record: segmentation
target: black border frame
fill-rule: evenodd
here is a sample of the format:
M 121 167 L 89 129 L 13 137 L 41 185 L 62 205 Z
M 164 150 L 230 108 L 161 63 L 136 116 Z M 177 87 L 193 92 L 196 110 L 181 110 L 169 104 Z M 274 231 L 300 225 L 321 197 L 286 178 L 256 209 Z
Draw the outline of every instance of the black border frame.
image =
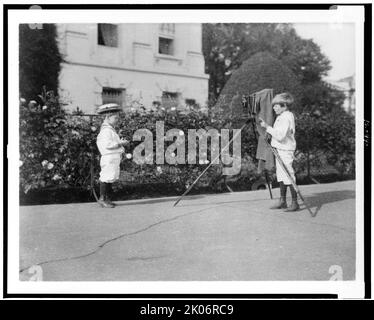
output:
M 162 10 L 176 10 L 181 9 L 186 10 L 240 10 L 327 10 L 333 5 L 345 6 L 349 5 L 356 6 L 364 6 L 365 11 L 364 34 L 364 120 L 370 124 L 365 132 L 368 140 L 364 147 L 364 168 L 369 174 L 364 175 L 364 265 L 365 299 L 371 299 L 371 167 L 371 138 L 372 73 L 371 69 L 372 63 L 372 3 L 345 3 L 341 4 L 333 3 L 320 3 L 316 4 L 308 3 L 306 4 L 147 4 L 41 4 L 42 9 L 57 10 L 75 10 L 79 9 L 94 10 L 139 10 L 143 9 Z M 210 299 L 282 299 L 334 299 L 338 298 L 337 294 L 49 294 L 36 294 L 8 293 L 8 200 L 8 161 L 7 156 L 8 134 L 8 43 L 8 11 L 29 9 L 31 4 L 3 4 L 3 11 L 3 98 L 4 114 L 3 133 L 3 260 L 3 298 L 104 298 L 108 299 L 129 298 L 168 298 L 181 299 L 185 298 Z M 159 301 L 153 301 L 156 305 Z

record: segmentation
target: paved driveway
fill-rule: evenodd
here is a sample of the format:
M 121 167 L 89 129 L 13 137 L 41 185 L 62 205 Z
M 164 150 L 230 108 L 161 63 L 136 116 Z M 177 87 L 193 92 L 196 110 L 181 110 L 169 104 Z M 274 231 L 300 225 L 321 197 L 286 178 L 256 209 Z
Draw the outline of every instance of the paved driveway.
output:
M 189 197 L 173 208 L 174 198 L 169 198 L 119 202 L 115 209 L 102 209 L 95 203 L 35 206 L 24 206 L 20 208 L 20 279 L 28 280 L 28 267 L 39 263 L 43 270 L 43 280 L 73 281 L 78 280 L 89 281 L 104 280 L 108 281 L 151 280 L 329 280 L 329 266 L 337 265 L 342 267 L 344 280 L 353 280 L 355 276 L 355 181 L 348 181 L 330 184 L 301 186 L 301 191 L 317 215 L 313 219 L 305 209 L 295 213 L 285 213 L 269 209 L 272 203 L 266 190 Z M 274 190 L 274 194 L 278 195 L 279 190 Z

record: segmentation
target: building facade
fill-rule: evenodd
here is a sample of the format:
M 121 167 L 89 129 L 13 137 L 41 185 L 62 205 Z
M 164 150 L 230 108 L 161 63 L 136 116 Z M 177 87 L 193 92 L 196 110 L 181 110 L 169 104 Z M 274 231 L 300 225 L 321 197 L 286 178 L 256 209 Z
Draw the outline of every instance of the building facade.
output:
M 78 109 L 86 113 L 93 113 L 100 104 L 114 102 L 120 104 L 124 109 L 142 107 L 147 109 L 151 108 L 166 107 L 183 109 L 190 106 L 205 107 L 208 99 L 208 84 L 209 76 L 205 73 L 204 58 L 202 52 L 202 24 L 142 24 L 57 24 L 59 46 L 64 58 L 59 80 L 59 95 L 69 111 Z
M 344 102 L 343 107 L 347 112 L 348 113 L 352 115 L 355 115 L 355 108 L 356 110 L 355 101 L 355 75 L 353 75 L 338 80 L 332 81 L 333 80 L 328 81 L 334 88 L 344 93 L 345 97 L 345 101 Z

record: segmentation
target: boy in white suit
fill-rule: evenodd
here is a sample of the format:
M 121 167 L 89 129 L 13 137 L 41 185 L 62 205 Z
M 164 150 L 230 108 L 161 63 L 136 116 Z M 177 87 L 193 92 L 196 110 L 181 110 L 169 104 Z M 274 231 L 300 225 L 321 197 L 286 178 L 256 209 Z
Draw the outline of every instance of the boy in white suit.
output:
M 267 124 L 261 119 L 260 125 L 266 129 L 266 130 L 272 137 L 271 143 L 272 147 L 276 148 L 282 161 L 288 170 L 294 182 L 296 183 L 295 175 L 293 167 L 294 153 L 296 149 L 295 130 L 295 119 L 293 113 L 287 109 L 293 104 L 294 99 L 290 93 L 282 93 L 275 96 L 272 101 L 273 109 L 277 116 L 275 121 L 273 127 Z M 290 186 L 292 201 L 291 206 L 284 211 L 290 212 L 299 210 L 299 205 L 297 201 L 297 193 L 292 184 L 290 179 L 278 161 L 276 161 L 276 170 L 277 180 L 280 184 L 280 195 L 281 195 L 279 203 L 271 209 L 280 209 L 287 208 L 286 196 L 287 190 L 287 186 Z
M 112 103 L 99 106 L 98 113 L 106 116 L 101 127 L 100 132 L 97 137 L 97 145 L 101 155 L 100 164 L 101 169 L 100 174 L 100 193 L 99 204 L 105 208 L 112 208 L 116 205 L 109 199 L 112 192 L 112 183 L 119 179 L 121 155 L 124 151 L 123 147 L 129 143 L 126 139 L 121 139 L 113 127 L 119 122 L 119 113 L 121 110 L 120 106 Z

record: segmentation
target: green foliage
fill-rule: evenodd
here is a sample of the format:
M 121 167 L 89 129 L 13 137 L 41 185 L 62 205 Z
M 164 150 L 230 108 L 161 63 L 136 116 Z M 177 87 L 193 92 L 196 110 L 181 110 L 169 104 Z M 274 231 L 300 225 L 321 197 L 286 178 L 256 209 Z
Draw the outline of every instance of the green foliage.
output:
M 298 116 L 296 124 L 296 138 L 298 145 L 298 150 L 304 154 L 308 153 L 313 156 L 323 153 L 321 158 L 325 159 L 327 164 L 331 165 L 338 170 L 340 174 L 347 174 L 354 175 L 355 171 L 355 124 L 354 117 L 348 114 L 342 109 L 322 115 L 318 112 L 312 113 L 304 113 Z
M 321 81 L 322 77 L 327 75 L 328 71 L 331 69 L 330 62 L 326 56 L 322 53 L 319 46 L 310 39 L 302 39 L 298 37 L 294 39 L 290 40 L 288 35 L 286 35 L 284 41 L 289 42 L 287 51 L 280 54 L 278 58 L 293 71 L 303 85 L 316 82 Z
M 224 87 L 218 100 L 217 106 L 225 109 L 231 112 L 231 110 L 236 110 L 236 112 L 241 113 L 241 95 L 247 95 L 266 88 L 270 88 L 274 89 L 274 94 L 280 93 L 286 91 L 290 92 L 296 97 L 296 106 L 298 103 L 299 98 L 301 95 L 301 90 L 297 78 L 290 69 L 285 66 L 278 60 L 271 56 L 271 54 L 267 52 L 261 52 L 254 55 L 243 63 L 240 68 L 233 73 L 230 79 Z
M 306 40 L 297 35 L 296 31 L 291 24 L 261 23 L 253 23 L 249 24 L 237 23 L 220 23 L 216 24 L 203 24 L 203 50 L 206 66 L 206 72 L 210 75 L 209 86 L 209 91 L 211 99 L 216 99 L 233 72 L 241 66 L 243 62 L 247 60 L 256 53 L 267 51 L 275 58 L 280 60 L 293 72 L 301 83 L 305 84 L 321 80 L 324 75 L 330 70 L 330 62 L 321 52 L 320 47 L 311 40 Z
M 99 154 L 96 144 L 96 138 L 103 120 L 102 117 L 89 117 L 66 114 L 57 101 L 48 97 L 45 106 L 32 107 L 20 106 L 20 190 L 25 194 L 50 190 L 57 197 L 63 197 L 69 203 L 69 197 L 59 191 L 64 189 L 79 188 L 71 199 L 77 201 L 79 197 L 87 198 L 88 194 L 81 191 L 90 189 L 91 161 L 93 160 L 94 179 L 97 183 L 99 172 Z M 234 117 L 230 118 L 193 111 L 187 115 L 177 111 L 163 111 L 158 112 L 136 111 L 122 114 L 120 122 L 117 129 L 121 137 L 131 141 L 121 162 L 121 175 L 120 182 L 115 188 L 139 194 L 130 194 L 125 197 L 135 198 L 140 196 L 182 194 L 209 164 L 199 164 L 198 152 L 196 165 L 189 164 L 181 165 L 156 164 L 140 165 L 135 164 L 131 156 L 135 147 L 140 143 L 132 141 L 133 133 L 140 128 L 149 129 L 153 134 L 153 139 L 156 139 L 155 127 L 156 121 L 165 121 L 165 131 L 175 127 L 187 133 L 189 129 L 206 129 L 238 128 L 239 120 Z M 298 159 L 296 163 L 300 171 L 306 160 L 305 155 L 310 154 L 316 166 L 324 166 L 328 163 L 339 170 L 340 174 L 354 174 L 354 119 L 341 111 L 322 116 L 317 113 L 310 114 L 302 113 L 297 119 Z M 256 161 L 253 161 L 257 146 L 251 127 L 246 125 L 241 134 L 242 155 L 241 172 L 236 176 L 222 177 L 222 165 L 213 165 L 194 188 L 193 192 L 212 192 L 227 191 L 224 181 L 235 184 L 235 190 L 248 190 L 259 177 L 256 171 Z M 321 152 L 324 157 L 324 162 L 318 163 Z M 166 142 L 165 149 L 173 142 Z M 212 160 L 209 151 L 207 160 Z M 53 196 L 48 201 L 53 203 Z M 40 201 L 33 199 L 34 203 Z
M 345 112 L 341 107 L 345 98 L 343 93 L 333 88 L 325 82 L 318 80 L 323 71 L 328 69 L 323 67 L 324 61 L 320 62 L 323 66 L 310 68 L 315 71 L 314 75 L 306 73 L 297 76 L 279 60 L 265 52 L 255 54 L 241 65 L 232 75 L 221 92 L 216 104 L 211 112 L 220 113 L 220 117 L 229 117 L 233 122 L 243 114 L 243 110 L 241 106 L 241 96 L 258 91 L 265 88 L 273 88 L 276 93 L 288 91 L 294 94 L 296 99 L 293 111 L 296 115 L 298 156 L 296 165 L 300 172 L 307 171 L 308 177 L 312 169 L 318 168 L 321 172 L 330 170 L 337 171 L 342 175 L 354 176 L 355 153 L 354 148 L 355 144 L 354 137 L 354 119 Z M 313 65 L 313 59 L 304 59 Z M 247 138 L 253 143 L 250 132 Z M 315 64 L 322 60 L 316 57 Z M 295 66 L 300 62 L 295 61 Z
M 45 105 L 33 108 L 22 106 L 20 108 L 20 188 L 26 193 L 32 189 L 56 187 L 79 186 L 87 184 L 90 174 L 90 169 L 91 151 L 97 147 L 94 143 L 97 129 L 99 125 L 98 119 L 95 119 L 91 124 L 89 120 L 82 117 L 76 117 L 66 114 L 57 101 L 48 100 Z
M 93 160 L 94 178 L 97 183 L 100 169 L 99 164 L 100 157 L 96 144 L 96 140 L 103 118 L 98 116 L 91 118 L 79 115 L 66 114 L 57 101 L 47 99 L 46 106 L 33 108 L 28 106 L 20 106 L 20 188 L 22 192 L 27 193 L 33 190 L 77 187 L 90 189 L 91 161 Z M 154 149 L 156 145 L 156 121 L 164 121 L 164 132 L 172 128 L 177 128 L 187 134 L 189 129 L 218 129 L 231 127 L 231 123 L 223 119 L 217 119 L 207 114 L 196 111 L 184 114 L 178 111 L 164 111 L 161 108 L 159 112 L 149 111 L 135 111 L 121 114 L 121 118 L 117 129 L 120 136 L 131 141 L 121 162 L 121 177 L 117 189 L 130 184 L 158 185 L 162 184 L 172 186 L 179 193 L 185 190 L 201 173 L 209 163 L 200 164 L 197 151 L 197 164 L 173 165 L 156 165 L 154 152 L 153 164 L 139 165 L 133 162 L 132 156 L 134 148 L 140 143 L 131 140 L 136 130 L 141 128 L 150 130 L 153 135 Z M 220 179 L 222 171 L 222 165 L 213 165 L 199 182 L 197 188 L 206 187 L 212 190 L 218 186 L 212 182 Z M 252 162 L 253 145 L 243 131 L 242 150 L 242 156 L 246 159 L 243 166 L 247 175 Z M 165 142 L 165 151 L 172 142 Z M 186 136 L 186 160 L 188 150 Z M 212 160 L 208 151 L 208 161 Z
M 60 63 L 63 61 L 57 45 L 56 36 L 56 26 L 53 24 L 43 24 L 41 29 L 31 29 L 28 24 L 20 24 L 19 29 L 19 53 L 20 87 L 20 96 L 24 98 L 28 101 L 35 98 L 40 91 L 40 88 L 44 85 L 55 92 L 57 92 L 58 86 L 58 77 L 60 70 Z
M 344 93 L 334 88 L 330 85 L 322 81 L 319 81 L 303 85 L 303 89 L 302 96 L 300 101 L 300 105 L 302 109 L 301 113 L 305 112 L 321 114 L 328 114 L 335 111 L 342 112 L 341 107 L 344 103 L 345 97 Z
M 33 107 L 20 106 L 20 183 L 23 190 L 27 193 L 30 189 L 48 186 L 51 182 L 58 178 L 56 170 L 56 168 L 65 150 L 66 124 L 66 117 L 64 111 L 60 108 L 58 103 L 51 101 L 47 101 L 45 105 L 32 108 Z
M 175 186 L 176 190 L 183 192 L 202 172 L 209 164 L 212 159 L 209 150 L 207 156 L 209 163 L 201 165 L 198 152 L 196 156 L 196 164 L 187 164 L 170 165 L 165 163 L 164 165 L 156 165 L 156 154 L 155 150 L 156 142 L 156 121 L 163 121 L 165 134 L 170 129 L 176 128 L 182 131 L 187 135 L 189 129 L 203 130 L 216 129 L 219 131 L 223 128 L 238 128 L 232 124 L 231 120 L 223 117 L 211 115 L 195 110 L 190 111 L 188 114 L 182 113 L 177 110 L 173 111 L 162 110 L 161 107 L 159 112 L 141 112 L 137 111 L 130 113 L 125 113 L 121 115 L 121 124 L 119 130 L 119 134 L 129 140 L 137 129 L 142 128 L 148 129 L 152 132 L 154 149 L 153 156 L 153 164 L 136 165 L 131 159 L 124 159 L 121 165 L 123 171 L 127 174 L 127 179 L 141 183 L 147 184 L 152 183 L 160 183 L 171 184 Z M 196 187 L 209 186 L 211 189 L 217 187 L 212 185 L 214 180 L 220 179 L 222 172 L 222 164 L 217 165 L 213 165 L 199 182 Z M 253 163 L 253 157 L 253 137 L 247 134 L 245 129 L 242 133 L 242 148 L 241 152 L 242 156 L 247 156 L 245 163 Z M 140 142 L 132 142 L 125 152 L 132 154 L 134 149 Z M 187 159 L 187 136 L 185 136 L 185 159 Z M 165 142 L 164 151 L 173 142 Z M 254 169 L 251 173 L 256 175 Z M 208 151 L 210 145 L 208 139 Z M 197 148 L 200 146 L 197 142 Z

